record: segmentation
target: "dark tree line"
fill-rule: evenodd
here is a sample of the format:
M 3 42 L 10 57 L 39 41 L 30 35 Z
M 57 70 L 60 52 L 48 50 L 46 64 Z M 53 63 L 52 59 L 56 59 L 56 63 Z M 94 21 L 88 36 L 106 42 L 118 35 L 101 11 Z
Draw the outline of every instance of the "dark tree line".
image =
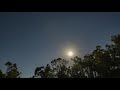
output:
M 77 56 L 70 59 L 73 61 L 73 65 L 71 66 L 69 66 L 68 62 L 70 61 L 60 58 L 54 60 L 50 62 L 50 64 L 45 65 L 47 66 L 38 67 L 35 69 L 34 76 L 31 78 L 120 78 L 120 34 L 119 34 L 111 36 L 111 38 L 112 44 L 108 45 L 105 45 L 105 49 L 104 49 L 100 46 L 96 46 L 96 49 L 91 53 L 86 55 L 82 58 L 81 58 Z M 20 78 L 20 74 L 22 74 L 19 72 L 16 64 L 13 64 L 9 62 L 8 61 L 5 65 L 7 66 L 7 69 L 5 75 L 0 69 L 0 77 L 3 78 Z

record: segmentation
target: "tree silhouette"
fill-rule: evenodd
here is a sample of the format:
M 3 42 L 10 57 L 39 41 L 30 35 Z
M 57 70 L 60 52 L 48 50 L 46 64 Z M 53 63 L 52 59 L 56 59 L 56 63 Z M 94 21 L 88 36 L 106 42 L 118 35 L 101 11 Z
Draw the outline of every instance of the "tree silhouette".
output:
M 77 57 L 72 58 L 71 60 L 75 61 L 74 62 L 74 63 L 71 67 L 71 75 L 70 73 L 71 78 L 85 78 L 85 76 L 86 78 L 85 73 L 84 69 L 85 70 L 83 67 L 83 60 L 80 58 L 76 56 Z
M 64 59 L 59 58 L 57 59 L 56 59 L 52 61 L 51 62 L 50 66 L 48 63 L 46 67 L 42 66 L 44 67 L 37 67 L 35 71 L 35 77 L 48 78 L 65 78 L 69 77 L 67 73 L 67 69 L 68 71 L 66 64 L 67 66 L 67 63 L 69 62 Z
M 106 45 L 104 50 L 103 48 L 102 50 L 101 46 L 96 46 L 96 49 L 90 54 L 85 55 L 83 59 L 78 57 L 77 56 L 71 59 L 74 62 L 72 66 L 68 66 L 67 68 L 66 64 L 69 62 L 64 59 L 59 58 L 52 61 L 51 60 L 51 65 L 49 67 L 49 71 L 51 71 L 51 74 L 53 78 L 68 78 L 66 77 L 73 78 L 113 78 L 120 77 L 120 34 L 115 35 L 111 36 L 112 45 L 111 43 L 111 45 Z M 43 74 L 44 71 L 45 73 L 46 68 L 43 68 L 43 71 L 42 71 L 37 68 L 36 69 L 37 72 L 41 71 L 42 73 L 41 75 L 38 76 L 44 75 Z M 48 73 L 47 75 L 49 75 Z M 47 79 L 47 76 L 46 77 Z
M 96 49 L 91 52 L 90 54 L 86 54 L 83 58 L 81 58 L 77 56 L 74 57 L 69 60 L 67 60 L 60 58 L 55 59 L 50 62 L 50 64 L 45 65 L 47 66 L 37 67 L 34 72 L 34 76 L 31 77 L 34 78 L 120 78 L 120 34 L 115 35 L 111 36 L 111 41 L 113 42 L 109 45 L 107 44 L 104 49 L 100 46 L 96 46 Z M 7 68 L 5 75 L 0 69 L 0 78 L 20 78 L 21 72 L 19 72 L 17 67 L 16 63 L 15 63 L 8 62 L 4 64 L 8 67 Z M 69 65 L 69 62 L 70 60 L 74 62 L 73 63 L 72 65 Z
M 0 69 L 0 78 L 20 78 L 20 76 L 21 72 L 19 72 L 17 67 L 16 63 L 12 64 L 11 62 L 8 62 L 4 64 L 8 67 L 7 68 L 6 73 L 4 75 Z

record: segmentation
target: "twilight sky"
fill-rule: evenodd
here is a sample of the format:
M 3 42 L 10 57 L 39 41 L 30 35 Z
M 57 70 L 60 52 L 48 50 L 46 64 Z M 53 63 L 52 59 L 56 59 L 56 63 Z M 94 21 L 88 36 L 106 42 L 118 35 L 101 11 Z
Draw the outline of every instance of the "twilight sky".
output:
M 0 12 L 0 69 L 4 70 L 6 69 L 4 65 L 7 61 L 9 61 L 17 64 L 19 68 L 22 73 L 22 77 L 28 77 L 32 76 L 36 67 L 45 65 L 49 63 L 54 59 L 59 57 L 68 59 L 67 58 L 69 57 L 66 55 L 66 50 L 71 50 L 75 53 L 74 54 L 81 57 L 88 53 L 89 53 L 95 49 L 96 45 L 100 45 L 103 46 L 110 43 L 110 37 L 111 35 L 120 33 L 120 12 Z

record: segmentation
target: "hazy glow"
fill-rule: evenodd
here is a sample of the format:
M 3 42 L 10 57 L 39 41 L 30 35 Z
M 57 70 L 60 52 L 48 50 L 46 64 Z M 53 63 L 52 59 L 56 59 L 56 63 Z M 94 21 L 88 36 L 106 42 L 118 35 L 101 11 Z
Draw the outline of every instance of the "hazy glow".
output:
M 73 56 L 73 52 L 71 51 L 69 51 L 68 54 L 68 56 Z

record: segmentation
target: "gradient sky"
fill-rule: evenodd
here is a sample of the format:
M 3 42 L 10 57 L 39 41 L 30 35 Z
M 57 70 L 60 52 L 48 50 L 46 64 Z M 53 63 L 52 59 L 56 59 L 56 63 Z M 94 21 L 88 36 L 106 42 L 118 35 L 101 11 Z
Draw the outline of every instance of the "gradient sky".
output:
M 76 55 L 81 56 L 81 57 L 88 53 L 92 52 L 95 48 L 97 44 L 103 46 L 110 43 L 110 37 L 111 35 L 120 33 L 120 12 L 0 12 L 0 69 L 4 70 L 6 69 L 4 65 L 7 61 L 9 61 L 17 64 L 19 68 L 22 73 L 22 77 L 29 77 L 33 75 L 34 71 L 37 66 L 42 66 L 48 64 L 52 60 L 59 57 L 66 58 L 67 58 L 65 51 L 66 49 L 70 49 L 74 51 Z

